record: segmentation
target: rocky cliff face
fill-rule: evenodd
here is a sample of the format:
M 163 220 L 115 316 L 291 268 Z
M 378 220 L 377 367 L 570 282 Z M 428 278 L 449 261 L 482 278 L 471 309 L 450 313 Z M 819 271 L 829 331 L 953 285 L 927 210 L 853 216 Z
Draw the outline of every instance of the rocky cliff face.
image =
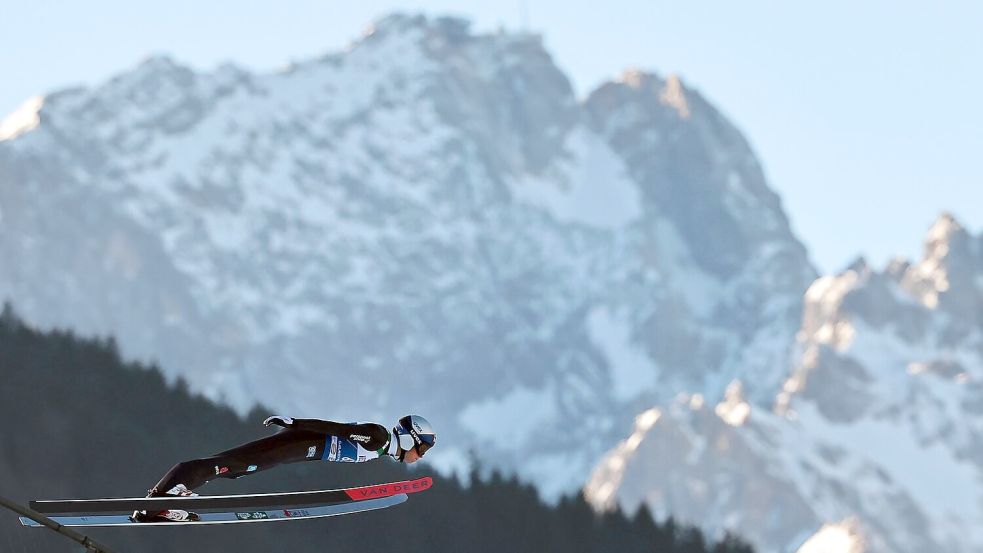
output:
M 408 411 L 427 413 L 446 438 L 434 462 L 458 466 L 475 447 L 539 480 L 546 494 L 574 488 L 640 409 L 693 388 L 718 399 L 731 378 L 743 378 L 748 396 L 769 402 L 781 385 L 801 309 L 801 294 L 815 275 L 745 139 L 712 106 L 678 79 L 631 71 L 579 101 L 536 35 L 474 34 L 462 20 L 399 16 L 382 19 L 348 49 L 274 74 L 255 75 L 230 65 L 202 74 L 167 58 L 154 58 L 94 89 L 65 90 L 34 100 L 0 126 L 0 291 L 32 322 L 118 336 L 126 354 L 158 360 L 167 373 L 186 376 L 197 391 L 245 410 L 256 401 L 292 415 L 388 420 Z
M 757 409 L 742 400 L 738 382 L 724 401 L 711 406 L 689 400 L 639 417 L 634 433 L 599 464 L 587 489 L 595 505 L 603 509 L 618 503 L 630 509 L 645 500 L 660 512 L 678 513 L 689 520 L 702 520 L 712 529 L 736 528 L 757 543 L 763 551 L 790 551 L 826 524 L 801 550 L 812 551 L 826 540 L 847 540 L 837 551 L 978 551 L 983 543 L 983 488 L 982 411 L 983 347 L 980 311 L 983 282 L 981 237 L 972 236 L 946 214 L 928 232 L 923 260 L 914 264 L 898 260 L 877 272 L 860 259 L 840 275 L 819 278 L 808 290 L 798 343 L 800 352 L 773 410 Z

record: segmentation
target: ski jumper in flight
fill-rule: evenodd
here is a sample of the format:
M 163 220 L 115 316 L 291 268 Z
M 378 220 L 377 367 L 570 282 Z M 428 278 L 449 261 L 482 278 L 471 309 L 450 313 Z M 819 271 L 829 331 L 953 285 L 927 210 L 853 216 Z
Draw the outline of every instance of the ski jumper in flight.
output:
M 238 478 L 269 469 L 281 464 L 309 461 L 364 462 L 387 456 L 404 463 L 415 463 L 435 444 L 436 436 L 430 423 L 420 415 L 408 415 L 401 418 L 391 431 L 382 425 L 373 423 L 342 423 L 312 419 L 297 419 L 281 416 L 273 416 L 266 419 L 263 425 L 283 427 L 278 433 L 208 457 L 181 462 L 171 468 L 149 492 L 147 497 L 195 496 L 194 490 L 215 478 Z M 157 512 L 135 511 L 130 518 L 138 522 L 155 522 L 197 520 L 197 514 L 173 509 Z

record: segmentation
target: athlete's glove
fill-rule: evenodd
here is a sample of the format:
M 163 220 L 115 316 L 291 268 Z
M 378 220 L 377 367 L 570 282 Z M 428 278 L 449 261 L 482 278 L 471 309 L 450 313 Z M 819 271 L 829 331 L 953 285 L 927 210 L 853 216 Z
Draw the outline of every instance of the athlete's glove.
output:
M 280 426 L 285 428 L 289 428 L 293 426 L 294 422 L 291 417 L 279 416 L 271 416 L 265 420 L 263 424 L 268 427 L 272 425 Z

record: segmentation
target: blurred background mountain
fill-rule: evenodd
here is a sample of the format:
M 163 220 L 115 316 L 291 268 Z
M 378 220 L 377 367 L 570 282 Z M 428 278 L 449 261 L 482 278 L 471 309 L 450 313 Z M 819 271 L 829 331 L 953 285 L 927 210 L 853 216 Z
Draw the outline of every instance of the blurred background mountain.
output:
M 832 534 L 857 551 L 973 551 L 983 544 L 980 477 L 983 428 L 980 405 L 983 242 L 947 213 L 931 229 L 921 261 L 896 260 L 880 271 L 861 259 L 837 275 L 820 277 L 746 139 L 713 105 L 679 78 L 634 69 L 580 97 L 537 35 L 523 32 L 479 33 L 459 18 L 394 15 L 379 20 L 348 49 L 271 73 L 254 73 L 229 63 L 206 73 L 157 55 L 97 86 L 61 90 L 29 102 L 0 125 L 0 291 L 31 324 L 115 338 L 124 356 L 158 362 L 166 378 L 245 417 L 260 404 L 285 415 L 386 421 L 410 411 L 424 413 L 439 429 L 442 445 L 428 460 L 445 474 L 468 475 L 477 450 L 485 467 L 516 475 L 549 502 L 582 489 L 597 512 L 638 509 L 700 525 L 716 539 L 735 531 L 766 552 L 810 547 Z M 175 408 L 164 416 L 208 444 L 201 420 Z M 140 429 L 146 418 L 124 406 L 117 414 Z M 58 401 L 38 390 L 34 403 Z M 168 465 L 183 455 L 165 451 Z M 77 490 L 94 496 L 121 492 Z

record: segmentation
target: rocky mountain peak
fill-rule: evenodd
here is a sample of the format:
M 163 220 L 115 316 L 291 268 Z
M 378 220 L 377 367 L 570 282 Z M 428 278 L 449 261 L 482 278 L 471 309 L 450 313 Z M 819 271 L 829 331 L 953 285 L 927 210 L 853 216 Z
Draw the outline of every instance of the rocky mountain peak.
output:
M 139 62 L 136 67 L 126 74 L 133 80 L 138 80 L 143 77 L 169 75 L 178 76 L 193 74 L 194 72 L 190 67 L 179 63 L 172 56 L 165 54 L 152 54 Z
M 942 309 L 960 318 L 972 321 L 979 320 L 980 310 L 983 305 L 983 288 L 980 281 L 983 276 L 983 254 L 979 246 L 983 236 L 975 240 L 951 213 L 942 215 L 930 229 L 924 242 L 923 260 L 907 269 L 902 277 L 901 285 L 927 307 Z
M 965 229 L 963 226 L 951 212 L 942 212 L 929 230 L 926 239 L 926 251 L 932 243 L 945 242 L 950 240 L 953 236 L 961 233 L 965 233 Z
M 41 121 L 41 112 L 45 103 L 45 97 L 41 96 L 36 96 L 29 99 L 13 112 L 5 116 L 0 122 L 0 141 L 10 140 L 37 127 Z
M 680 119 L 686 119 L 691 115 L 686 95 L 687 91 L 680 77 L 676 75 L 671 75 L 664 79 L 655 73 L 636 68 L 627 70 L 623 73 L 618 81 L 631 88 L 640 91 L 646 91 L 655 95 L 660 103 L 674 110 Z
M 891 277 L 895 281 L 900 282 L 905 274 L 911 266 L 911 260 L 901 256 L 898 256 L 890 260 L 885 268 L 885 273 Z
M 948 272 L 954 268 L 960 269 L 971 268 L 975 260 L 973 259 L 978 252 L 973 251 L 971 237 L 965 228 L 950 213 L 944 213 L 930 228 L 924 242 L 922 263 L 924 267 L 923 274 L 939 269 L 943 272 Z M 943 287 L 938 291 L 945 291 L 945 282 L 940 280 L 938 284 Z
M 402 12 L 395 12 L 381 17 L 375 20 L 363 31 L 361 40 L 384 40 L 387 36 L 414 31 L 422 31 L 442 34 L 449 38 L 468 39 L 474 35 L 471 30 L 471 21 L 465 18 L 450 16 L 441 16 L 433 17 L 422 14 L 417 14 Z
M 648 209 L 661 211 L 671 219 L 686 242 L 705 244 L 695 253 L 697 262 L 711 274 L 724 279 L 731 278 L 755 257 L 757 248 L 778 245 L 785 256 L 800 257 L 805 252 L 792 244 L 791 233 L 777 196 L 771 191 L 750 147 L 740 132 L 696 91 L 689 88 L 676 75 L 665 79 L 653 73 L 631 69 L 620 80 L 602 85 L 588 96 L 586 107 L 593 127 L 619 151 L 625 151 L 631 173 L 642 185 L 643 198 Z

